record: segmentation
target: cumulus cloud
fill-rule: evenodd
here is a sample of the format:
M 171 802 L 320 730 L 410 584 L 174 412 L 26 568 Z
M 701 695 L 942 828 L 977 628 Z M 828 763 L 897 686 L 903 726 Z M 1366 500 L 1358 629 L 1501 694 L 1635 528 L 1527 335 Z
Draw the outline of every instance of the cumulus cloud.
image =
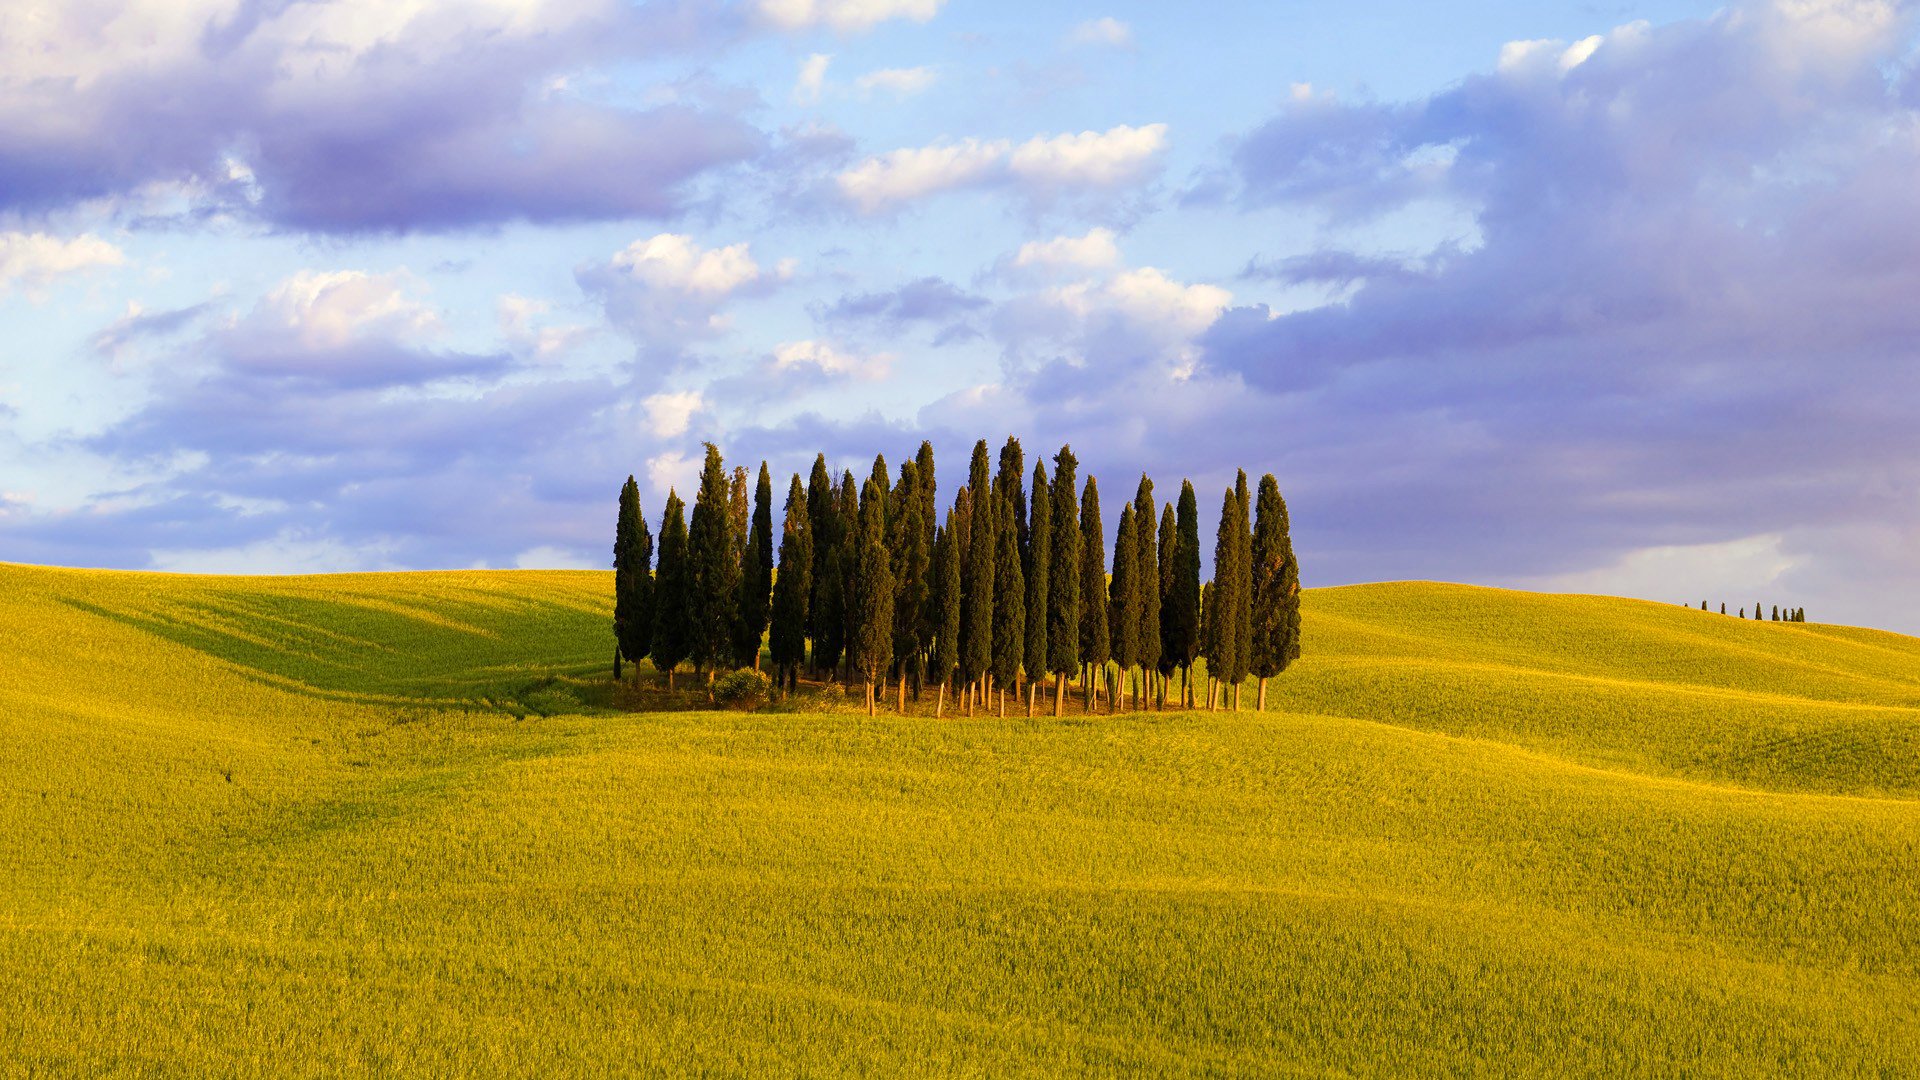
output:
M 668 439 L 680 437 L 689 430 L 693 416 L 708 408 L 703 394 L 696 390 L 651 394 L 642 403 L 651 433 L 659 438 Z
M 886 378 L 898 357 L 888 353 L 862 355 L 839 349 L 828 343 L 815 340 L 802 340 L 779 344 L 773 352 L 772 365 L 776 373 L 812 372 L 831 377 L 871 381 Z
M 202 205 L 296 228 L 338 232 L 440 229 L 513 220 L 552 221 L 670 215 L 682 208 L 690 182 L 708 169 L 752 157 L 763 145 L 758 132 L 730 112 L 678 104 L 642 109 L 605 106 L 564 92 L 568 73 L 600 62 L 654 56 L 665 48 L 728 36 L 722 16 L 597 0 L 546 0 L 430 5 L 344 0 L 323 4 L 236 4 L 228 0 L 76 0 L 31 6 L 0 33 L 0 210 L 38 212 L 165 187 Z
M 1098 270 L 1117 264 L 1121 258 L 1113 230 L 1096 226 L 1081 237 L 1062 236 L 1043 241 L 1030 241 L 1023 244 L 1012 259 L 1012 267 L 1021 268 Z
M 790 96 L 794 103 L 804 105 L 818 104 L 824 90 L 826 75 L 832 58 L 829 54 L 815 53 L 807 57 L 802 63 Z
M 920 66 L 911 68 L 895 68 L 875 70 L 859 77 L 854 85 L 861 91 L 868 94 L 883 93 L 902 99 L 923 92 L 937 80 L 937 72 L 932 67 Z
M 762 18 L 776 27 L 787 30 L 806 30 L 824 27 L 841 33 L 864 31 L 882 22 L 899 19 L 923 23 L 932 19 L 942 7 L 944 0 L 760 0 L 756 7 Z
M 1035 137 L 1017 145 L 1008 140 L 985 141 L 970 139 L 895 150 L 863 161 L 837 176 L 841 196 L 864 213 L 876 213 L 941 192 L 963 188 L 1014 185 L 1041 197 L 1065 191 L 1116 188 L 1141 182 L 1157 168 L 1166 145 L 1167 124 L 1120 125 L 1108 130 Z
M 118 247 L 91 234 L 63 239 L 42 233 L 0 232 L 0 296 L 19 288 L 34 293 L 61 277 L 101 267 L 116 267 L 126 264 L 125 256 Z
M 783 263 L 771 272 L 763 271 L 744 242 L 717 248 L 704 248 L 687 235 L 664 233 L 634 242 L 605 262 L 580 268 L 575 275 L 583 290 L 602 301 L 611 322 L 643 342 L 674 346 L 724 333 L 728 323 L 721 310 L 730 299 L 744 295 L 763 295 L 792 273 L 792 264 Z

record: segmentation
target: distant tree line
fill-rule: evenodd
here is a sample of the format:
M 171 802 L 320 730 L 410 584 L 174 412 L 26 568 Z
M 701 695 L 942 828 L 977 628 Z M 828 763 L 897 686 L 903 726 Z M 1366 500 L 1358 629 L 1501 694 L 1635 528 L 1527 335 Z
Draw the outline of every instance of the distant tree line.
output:
M 984 439 L 975 445 L 966 478 L 942 517 L 937 498 L 933 447 L 927 442 L 892 475 L 881 456 L 863 481 L 847 470 L 836 480 L 819 454 L 805 483 L 797 473 L 790 480 L 775 555 L 770 472 L 763 461 L 750 497 L 745 467 L 728 472 L 718 450 L 709 443 L 689 523 L 678 491 L 669 492 L 656 548 L 632 477 L 621 491 L 615 546 L 615 677 L 624 662 L 651 658 L 670 686 L 683 663 L 712 682 L 721 669 L 759 666 L 764 636 L 778 686 L 793 690 L 802 674 L 863 684 L 869 714 L 891 681 L 898 709 L 932 691 L 940 714 L 953 690 L 968 710 L 996 706 L 1004 716 L 1010 692 L 1031 716 L 1046 703 L 1060 716 L 1070 678 L 1078 681 L 1084 708 L 1239 707 L 1242 684 L 1258 679 L 1258 708 L 1265 709 L 1267 684 L 1300 656 L 1299 576 L 1284 499 L 1270 473 L 1251 492 L 1244 470 L 1223 494 L 1210 583 L 1201 584 L 1198 501 L 1192 483 L 1183 480 L 1177 502 L 1161 506 L 1146 475 L 1119 513 L 1113 551 L 1108 553 L 1097 480 L 1078 478 L 1079 463 L 1068 446 L 1028 473 L 1020 442 L 1010 437 L 994 460 Z M 1195 666 L 1206 660 L 1203 683 L 1196 687 Z
M 1777 605 L 1770 606 L 1771 615 L 1762 615 L 1763 606 L 1757 603 L 1752 607 L 1754 621 L 1793 622 L 1803 624 L 1806 620 L 1804 608 L 1782 608 Z M 1737 610 L 1735 618 L 1747 619 L 1747 609 L 1742 607 Z M 1719 606 L 1719 614 L 1728 615 L 1728 605 L 1722 601 Z M 1708 602 L 1704 600 L 1700 602 L 1700 611 L 1709 611 Z

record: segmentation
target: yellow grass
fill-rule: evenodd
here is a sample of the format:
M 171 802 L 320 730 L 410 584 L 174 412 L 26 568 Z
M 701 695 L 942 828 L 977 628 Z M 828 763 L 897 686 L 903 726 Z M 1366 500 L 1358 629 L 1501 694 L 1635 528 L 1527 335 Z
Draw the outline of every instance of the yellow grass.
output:
M 1920 1076 L 1920 641 L 1866 630 L 1751 622 L 1639 602 L 1402 583 L 1309 592 L 1306 660 L 1274 684 L 1269 712 L 1002 720 L 820 714 L 624 713 L 608 710 L 607 574 L 494 572 L 292 578 L 200 578 L 0 567 L 0 1071 L 31 1075 L 1214 1075 Z

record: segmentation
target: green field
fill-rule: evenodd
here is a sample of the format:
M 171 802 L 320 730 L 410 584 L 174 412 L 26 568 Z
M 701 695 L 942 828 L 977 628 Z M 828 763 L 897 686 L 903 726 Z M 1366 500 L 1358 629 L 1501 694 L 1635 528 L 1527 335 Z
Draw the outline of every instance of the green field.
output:
M 1273 686 L 1269 712 L 976 720 L 812 712 L 625 712 L 608 682 L 610 573 L 484 572 L 279 578 L 182 577 L 0 566 L 0 1067 L 9 1075 L 1184 1075 L 1920 1076 L 1920 640 L 1868 630 L 1744 621 L 1653 603 L 1411 583 L 1308 592 L 1304 660 Z

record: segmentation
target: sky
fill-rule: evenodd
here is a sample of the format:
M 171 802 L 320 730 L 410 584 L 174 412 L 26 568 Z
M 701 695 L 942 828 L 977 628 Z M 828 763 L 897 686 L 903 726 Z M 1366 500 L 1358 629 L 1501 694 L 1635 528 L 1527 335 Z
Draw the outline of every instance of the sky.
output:
M 0 0 L 0 561 L 212 572 L 609 565 L 618 487 L 632 473 L 655 522 L 669 486 L 688 491 L 707 440 L 733 460 L 804 472 L 817 451 L 858 474 L 934 440 L 944 503 L 976 438 L 1021 437 L 1030 464 L 1067 443 L 1116 505 L 1146 472 L 1166 499 L 1191 477 L 1210 523 L 1236 467 L 1280 479 L 1308 586 L 1408 578 L 1806 609 L 1810 619 L 1920 631 L 1920 65 L 1913 5 L 1879 0 L 1414 3 L 1019 4 L 972 0 Z

